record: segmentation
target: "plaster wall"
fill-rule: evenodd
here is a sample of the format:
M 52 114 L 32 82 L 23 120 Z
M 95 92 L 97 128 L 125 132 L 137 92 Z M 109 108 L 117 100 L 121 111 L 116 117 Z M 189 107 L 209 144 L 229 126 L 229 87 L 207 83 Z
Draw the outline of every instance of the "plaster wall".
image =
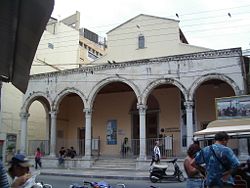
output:
M 70 27 L 66 25 L 61 22 L 57 22 L 55 25 L 55 33 L 48 32 L 50 31 L 45 30 L 42 36 L 39 44 L 37 50 L 31 70 L 31 74 L 35 74 L 39 73 L 50 72 L 58 70 L 56 68 L 63 70 L 69 68 L 78 68 L 80 60 L 79 57 L 79 31 Z
M 161 57 L 165 56 L 182 54 L 195 52 L 199 52 L 208 50 L 208 48 L 200 47 L 187 44 L 182 45 L 179 36 L 180 36 L 179 29 L 179 21 L 176 20 L 160 18 L 152 16 L 144 15 L 139 15 L 114 29 L 107 34 L 108 42 L 108 48 L 107 55 L 103 58 L 99 59 L 94 63 L 98 63 L 115 60 L 116 62 L 123 61 L 135 60 L 148 58 Z M 143 35 L 145 39 L 145 48 L 138 48 L 138 36 Z
M 197 122 L 197 130 L 200 130 L 201 123 L 208 122 L 215 120 L 216 120 L 215 99 L 216 98 L 231 96 L 234 96 L 235 94 L 231 87 L 228 84 L 224 83 L 222 84 L 220 84 L 219 88 L 215 87 L 213 84 L 207 85 L 203 85 L 199 87 L 196 93 L 195 102 L 196 113 L 196 117 L 198 117 Z
M 95 138 L 100 136 L 101 142 L 101 154 L 108 155 L 113 154 L 119 155 L 121 147 L 121 143 L 124 137 L 131 138 L 131 116 L 129 112 L 134 101 L 135 96 L 133 92 L 127 92 L 123 93 L 100 94 L 99 94 L 95 100 L 93 118 L 92 116 L 93 136 Z M 123 134 L 117 134 L 117 145 L 106 145 L 106 137 L 107 121 L 109 120 L 117 120 L 117 129 Z

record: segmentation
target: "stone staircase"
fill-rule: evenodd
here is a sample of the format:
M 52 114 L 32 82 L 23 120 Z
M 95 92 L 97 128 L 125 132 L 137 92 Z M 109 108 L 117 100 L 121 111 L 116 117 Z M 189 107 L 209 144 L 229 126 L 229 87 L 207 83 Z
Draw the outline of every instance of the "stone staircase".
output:
M 96 160 L 91 169 L 98 169 L 115 170 L 125 170 L 132 171 L 136 170 L 136 159 L 126 158 L 109 158 L 109 159 L 102 158 L 97 160 Z

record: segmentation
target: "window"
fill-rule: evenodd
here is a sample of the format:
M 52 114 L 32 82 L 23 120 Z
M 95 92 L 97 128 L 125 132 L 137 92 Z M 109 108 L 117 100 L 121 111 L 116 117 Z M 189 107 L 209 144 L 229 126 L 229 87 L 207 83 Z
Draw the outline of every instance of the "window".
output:
M 48 48 L 53 49 L 54 49 L 54 45 L 52 43 L 48 43 Z
M 138 40 L 138 48 L 140 49 L 145 48 L 145 39 L 143 35 L 139 35 Z

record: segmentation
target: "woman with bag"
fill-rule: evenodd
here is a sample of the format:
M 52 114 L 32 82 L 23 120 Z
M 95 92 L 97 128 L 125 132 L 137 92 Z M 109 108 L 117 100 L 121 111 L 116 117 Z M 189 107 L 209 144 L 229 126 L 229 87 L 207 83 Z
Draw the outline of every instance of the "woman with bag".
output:
M 155 141 L 155 145 L 153 150 L 152 159 L 150 166 L 152 166 L 153 163 L 157 163 L 156 164 L 160 163 L 161 154 L 160 153 L 159 145 L 159 141 Z
M 40 168 L 42 168 L 42 164 L 41 160 L 42 154 L 40 150 L 40 148 L 37 148 L 36 152 L 35 153 L 35 169 L 39 168 L 38 167 L 38 164 Z

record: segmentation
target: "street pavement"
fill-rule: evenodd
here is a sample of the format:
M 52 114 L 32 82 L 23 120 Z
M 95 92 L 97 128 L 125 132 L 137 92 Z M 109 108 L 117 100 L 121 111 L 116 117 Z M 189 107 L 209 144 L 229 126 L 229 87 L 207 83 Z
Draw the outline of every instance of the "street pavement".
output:
M 45 175 L 64 176 L 80 177 L 89 178 L 96 178 L 115 179 L 134 180 L 148 180 L 149 178 L 149 170 L 136 170 L 132 171 L 126 170 L 118 170 L 98 169 L 79 169 L 59 168 L 52 169 L 46 168 L 35 170 L 33 167 L 31 170 L 32 172 L 39 171 L 41 175 Z
M 43 168 L 36 170 L 33 168 L 31 168 L 31 171 L 34 172 L 38 171 L 42 175 L 64 176 L 78 177 L 89 178 L 113 179 L 130 180 L 149 180 L 149 176 L 150 172 L 149 173 L 149 168 L 146 170 L 138 170 L 110 169 L 98 168 L 100 169 L 88 168 L 81 169 L 71 168 L 53 168 L 55 169 L 49 168 Z M 174 170 L 170 168 L 167 172 L 168 174 L 172 174 Z M 181 168 L 183 172 L 185 177 L 186 177 L 186 175 L 185 171 Z

